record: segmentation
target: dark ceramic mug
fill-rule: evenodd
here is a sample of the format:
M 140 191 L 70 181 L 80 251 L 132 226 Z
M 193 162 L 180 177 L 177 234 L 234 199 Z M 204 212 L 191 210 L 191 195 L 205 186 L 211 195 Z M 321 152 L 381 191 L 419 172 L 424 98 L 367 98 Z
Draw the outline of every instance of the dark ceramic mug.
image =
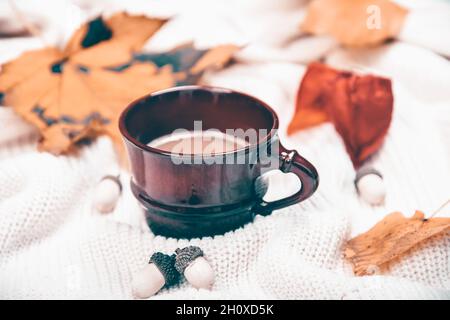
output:
M 314 193 L 318 185 L 318 175 L 314 166 L 302 157 L 294 150 L 287 150 L 279 142 L 277 133 L 278 119 L 274 111 L 262 101 L 248 95 L 227 89 L 198 86 L 186 86 L 160 91 L 136 100 L 125 109 L 120 117 L 119 126 L 125 142 L 131 165 L 131 189 L 137 199 L 145 207 L 149 226 L 155 234 L 179 238 L 190 238 L 222 234 L 252 221 L 256 214 L 266 215 L 277 209 L 283 208 L 304 200 Z M 194 121 L 200 120 L 204 130 L 213 128 L 224 132 L 228 129 L 260 130 L 268 133 L 242 149 L 215 155 L 216 159 L 223 157 L 222 161 L 199 163 L 184 161 L 173 162 L 179 157 L 186 159 L 195 155 L 178 155 L 148 146 L 149 141 L 168 134 L 179 128 L 193 130 Z M 291 196 L 267 203 L 255 189 L 255 182 L 267 167 L 267 163 L 286 173 L 291 172 L 298 176 L 301 182 L 301 189 Z M 237 163 L 227 160 L 238 155 L 244 155 L 246 161 Z

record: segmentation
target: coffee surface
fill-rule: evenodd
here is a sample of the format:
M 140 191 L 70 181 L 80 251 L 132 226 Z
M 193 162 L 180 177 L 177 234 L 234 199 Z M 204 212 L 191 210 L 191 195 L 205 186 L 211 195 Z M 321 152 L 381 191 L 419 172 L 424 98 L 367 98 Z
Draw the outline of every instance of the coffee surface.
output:
M 218 131 L 192 131 L 188 132 L 175 133 L 157 138 L 149 143 L 148 146 L 172 153 L 181 154 L 217 154 L 235 151 L 244 148 L 248 145 L 244 139 Z

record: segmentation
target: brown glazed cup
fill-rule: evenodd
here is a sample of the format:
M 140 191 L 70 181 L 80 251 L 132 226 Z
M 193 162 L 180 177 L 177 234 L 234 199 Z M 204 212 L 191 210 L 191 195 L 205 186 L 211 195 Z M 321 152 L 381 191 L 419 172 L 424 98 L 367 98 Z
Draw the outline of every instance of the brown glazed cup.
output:
M 186 86 L 160 91 L 136 100 L 125 109 L 120 117 L 119 126 L 125 142 L 131 165 L 131 189 L 135 196 L 145 209 L 147 220 L 151 229 L 155 234 L 179 238 L 189 238 L 218 235 L 237 228 L 253 220 L 256 214 L 267 215 L 274 211 L 294 204 L 309 198 L 318 187 L 318 175 L 314 166 L 302 157 L 294 150 L 286 150 L 279 142 L 277 133 L 278 119 L 274 111 L 262 101 L 248 95 L 227 89 L 201 86 Z M 202 121 L 202 130 L 214 129 L 222 131 L 229 129 L 256 129 L 267 133 L 255 142 L 239 150 L 214 155 L 213 163 L 205 158 L 203 162 L 193 160 L 194 154 L 175 154 L 148 146 L 150 141 L 181 128 L 189 130 L 194 130 L 194 121 Z M 257 180 L 266 170 L 278 169 L 286 173 L 291 172 L 298 176 L 301 182 L 301 189 L 291 196 L 271 202 L 263 201 L 261 193 L 254 189 Z M 259 189 L 265 189 L 268 185 L 260 184 Z M 242 155 L 246 161 L 235 160 Z

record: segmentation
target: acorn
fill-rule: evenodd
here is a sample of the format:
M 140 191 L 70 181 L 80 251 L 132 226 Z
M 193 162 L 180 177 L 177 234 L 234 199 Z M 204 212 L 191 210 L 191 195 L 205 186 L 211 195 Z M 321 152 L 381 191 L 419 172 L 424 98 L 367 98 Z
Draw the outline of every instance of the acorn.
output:
M 134 276 L 132 282 L 132 286 L 134 295 L 139 298 L 148 298 L 154 295 L 164 287 L 169 287 L 177 283 L 180 275 L 174 266 L 175 260 L 175 255 L 167 255 L 160 252 L 156 252 L 151 257 L 148 265 Z
M 122 191 L 122 186 L 118 176 L 106 175 L 100 181 L 97 185 L 94 194 L 94 200 L 93 198 L 94 205 L 97 210 L 102 213 L 108 213 L 114 210 Z
M 364 167 L 357 171 L 355 181 L 355 185 L 360 196 L 368 203 L 372 205 L 379 205 L 383 203 L 385 198 L 386 192 L 383 177 L 380 172 L 373 168 L 369 167 Z
M 189 246 L 182 249 L 178 248 L 176 251 L 175 267 L 178 272 L 183 275 L 190 284 L 196 288 L 210 289 L 212 287 L 214 280 L 214 272 L 209 262 L 205 259 L 203 251 L 199 247 L 193 246 Z

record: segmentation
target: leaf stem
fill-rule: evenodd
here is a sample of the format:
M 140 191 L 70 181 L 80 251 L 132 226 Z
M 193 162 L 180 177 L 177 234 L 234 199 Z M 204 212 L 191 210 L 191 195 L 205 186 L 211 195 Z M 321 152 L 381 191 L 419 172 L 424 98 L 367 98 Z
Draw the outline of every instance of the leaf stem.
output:
M 445 207 L 450 203 L 450 198 L 445 202 L 438 208 L 434 211 L 428 219 L 429 219 L 433 217 L 438 213 Z

